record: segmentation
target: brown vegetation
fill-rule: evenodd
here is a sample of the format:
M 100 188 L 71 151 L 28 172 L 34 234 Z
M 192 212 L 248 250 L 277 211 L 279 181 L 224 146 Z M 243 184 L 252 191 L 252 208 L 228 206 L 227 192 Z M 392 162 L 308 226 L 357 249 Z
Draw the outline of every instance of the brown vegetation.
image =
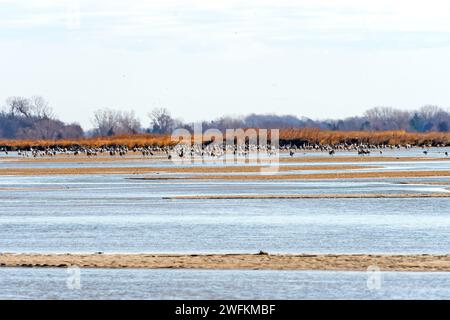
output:
M 98 137 L 78 139 L 56 140 L 0 140 L 0 147 L 9 147 L 15 149 L 26 149 L 32 147 L 56 147 L 67 148 L 76 146 L 87 147 L 118 146 L 126 146 L 129 148 L 144 146 L 168 146 L 172 144 L 170 136 L 166 135 L 152 134 L 138 134 L 134 135 L 120 135 L 108 137 Z
M 380 145 L 404 145 L 408 144 L 417 146 L 428 145 L 436 146 L 439 145 L 450 145 L 450 133 L 435 132 L 425 133 L 415 133 L 403 131 L 327 131 L 316 129 L 285 129 L 280 131 L 280 140 L 285 141 L 304 141 L 310 144 L 333 145 L 348 143 Z
M 281 143 L 287 143 L 333 145 L 341 144 L 345 143 L 350 144 L 395 145 L 405 145 L 409 144 L 418 146 L 427 145 L 437 146 L 442 145 L 450 146 L 450 133 L 433 132 L 427 133 L 414 133 L 403 131 L 378 131 L 374 132 L 366 131 L 327 131 L 316 129 L 307 128 L 305 129 L 284 129 L 280 130 L 280 139 Z M 170 135 L 154 134 L 137 134 L 135 135 L 122 135 L 107 137 L 99 137 L 78 139 L 56 140 L 0 140 L 0 147 L 4 147 L 19 148 L 23 149 L 31 147 L 51 147 L 55 146 L 64 147 L 81 146 L 90 147 L 113 146 L 126 146 L 130 148 L 146 146 L 168 146 L 173 145 L 177 142 L 171 140 Z

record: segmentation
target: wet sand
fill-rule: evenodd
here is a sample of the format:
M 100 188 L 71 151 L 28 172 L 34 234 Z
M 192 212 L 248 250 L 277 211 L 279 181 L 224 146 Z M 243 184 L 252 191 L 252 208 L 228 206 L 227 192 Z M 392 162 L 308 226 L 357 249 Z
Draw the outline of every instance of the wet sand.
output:
M 251 173 L 260 172 L 262 168 L 268 168 L 261 166 L 255 166 L 221 166 L 213 167 L 209 166 L 205 167 L 197 166 L 199 167 L 90 167 L 68 168 L 8 168 L 0 169 L 0 175 L 6 176 L 53 175 L 66 175 L 89 174 L 125 174 L 166 173 Z M 380 167 L 357 165 L 306 165 L 301 166 L 290 166 L 280 167 L 276 170 L 283 171 L 303 171 L 326 170 L 344 170 L 367 169 L 375 169 Z
M 118 168 L 111 167 L 109 168 L 16 168 L 0 169 L 0 176 L 37 176 L 60 175 L 80 175 L 97 174 L 101 175 L 110 174 L 124 174 L 131 175 L 154 174 L 150 176 L 138 177 L 130 177 L 127 179 L 140 180 L 311 180 L 318 179 L 322 180 L 333 179 L 352 179 L 375 178 L 395 178 L 436 177 L 450 177 L 450 170 L 434 171 L 389 171 L 367 172 L 344 172 L 322 173 L 301 173 L 277 174 L 277 172 L 262 172 L 259 174 L 246 175 L 246 173 L 259 173 L 262 167 L 252 168 L 247 167 L 239 169 L 222 170 L 225 168 L 218 168 L 213 171 L 215 173 L 240 173 L 235 175 L 218 175 L 210 174 L 206 175 L 180 176 L 158 176 L 159 174 L 178 173 L 211 173 L 212 169 L 192 168 L 183 168 L 171 170 L 166 169 L 160 170 L 157 168 L 128 167 Z M 287 170 L 294 171 L 325 170 L 312 166 L 308 168 L 297 169 L 284 167 L 280 167 L 280 173 Z M 339 170 L 368 169 L 364 167 L 355 167 L 329 166 L 327 170 Z
M 280 158 L 280 162 L 344 162 L 401 162 L 434 161 L 450 161 L 450 157 L 426 157 L 428 156 L 420 157 L 414 157 L 404 156 L 400 157 L 384 156 L 341 156 L 319 157 L 310 157 L 306 156 L 304 157 L 300 157 Z
M 450 198 L 450 192 L 448 193 L 426 193 L 404 194 L 310 194 L 288 195 L 208 195 L 186 196 L 175 196 L 163 197 L 163 199 L 174 200 L 179 199 L 190 200 L 188 199 L 196 200 L 203 199 L 201 200 L 228 199 L 358 199 L 365 198 L 369 199 L 394 198 Z
M 111 156 L 104 154 L 97 156 L 93 156 L 89 157 L 84 155 L 72 156 L 74 155 L 62 155 L 62 154 L 50 157 L 49 156 L 41 157 L 11 157 L 0 159 L 1 160 L 5 160 L 10 162 L 33 163 L 49 162 L 60 163 L 79 163 L 102 162 L 110 162 L 131 161 L 129 162 L 147 160 L 152 161 L 156 161 L 167 160 L 167 156 L 162 153 L 151 157 L 144 157 L 137 153 L 131 153 L 126 156 Z
M 426 156 L 420 157 L 401 156 L 403 157 L 381 156 L 359 156 L 355 155 L 341 156 L 310 156 L 311 152 L 293 157 L 281 157 L 277 159 L 276 157 L 268 157 L 262 156 L 257 163 L 284 162 L 294 162 L 303 163 L 316 162 L 320 163 L 335 162 L 400 162 L 423 161 L 450 161 L 450 157 L 430 157 Z M 144 157 L 138 153 L 131 153 L 124 157 L 103 155 L 90 157 L 82 155 L 78 156 L 58 155 L 54 157 L 39 157 L 35 158 L 17 157 L 0 158 L 0 161 L 5 160 L 11 162 L 17 162 L 34 163 L 38 162 L 73 163 L 105 162 L 124 161 L 140 161 L 144 160 L 150 162 L 154 161 L 181 162 L 189 162 L 190 158 L 175 158 L 168 160 L 166 155 L 162 153 L 149 157 Z M 197 156 L 196 161 L 213 162 L 220 162 L 224 160 L 223 158 L 214 158 L 206 157 L 202 159 Z M 256 159 L 247 159 L 243 157 L 238 157 L 238 163 L 256 163 Z M 227 161 L 233 161 L 232 155 L 228 155 Z
M 74 266 L 90 268 L 142 268 L 155 269 L 162 268 L 185 269 L 256 269 L 279 270 L 366 270 L 370 266 L 375 266 L 384 271 L 450 271 L 450 255 L 379 255 L 357 254 L 353 255 L 345 254 L 322 254 L 318 255 L 308 254 L 289 255 L 255 254 L 218 254 L 196 255 L 142 254 L 0 254 L 0 266 L 5 267 L 63 267 Z
M 151 176 L 153 177 L 145 177 L 131 178 L 129 179 L 142 180 L 220 180 L 311 180 L 316 179 L 320 180 L 335 179 L 352 179 L 375 178 L 401 178 L 432 177 L 450 177 L 450 170 L 444 170 L 440 171 L 390 171 L 368 172 L 350 172 L 328 173 L 298 174 L 275 174 L 277 173 L 270 174 L 248 175 L 210 175 L 194 176 L 172 177 L 167 176 L 163 177 Z
M 421 181 L 419 182 L 403 182 L 400 184 L 417 185 L 440 185 L 445 186 L 450 185 L 450 182 L 446 181 Z

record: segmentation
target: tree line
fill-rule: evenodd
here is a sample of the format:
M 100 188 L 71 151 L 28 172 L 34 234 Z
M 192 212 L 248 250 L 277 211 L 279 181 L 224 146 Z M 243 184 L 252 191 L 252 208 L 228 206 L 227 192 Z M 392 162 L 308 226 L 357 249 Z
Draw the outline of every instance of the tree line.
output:
M 167 108 L 156 108 L 149 112 L 146 121 L 146 125 L 142 125 L 141 121 L 133 111 L 127 111 L 111 109 L 100 109 L 94 112 L 92 119 L 93 129 L 86 132 L 76 123 L 68 124 L 56 118 L 54 111 L 42 96 L 34 96 L 29 98 L 19 97 L 9 97 L 0 111 L 0 138 L 9 139 L 75 139 L 88 136 L 105 136 L 128 135 L 143 133 L 154 133 L 167 134 L 178 128 L 192 129 L 194 124 L 184 122 L 173 117 Z M 317 120 L 289 115 L 261 114 L 252 114 L 244 116 L 224 116 L 213 120 L 201 122 L 203 129 L 215 128 L 221 130 L 236 128 L 277 128 L 281 129 L 294 128 L 315 128 L 334 131 L 381 131 L 402 130 L 410 132 L 449 132 L 450 124 L 450 112 L 439 107 L 428 105 L 417 110 L 407 111 L 389 107 L 376 107 L 368 110 L 361 116 L 351 117 L 343 119 Z
M 67 124 L 62 121 L 57 119 L 52 108 L 50 107 L 48 102 L 41 96 L 34 96 L 30 98 L 18 97 L 11 97 L 6 100 L 5 104 L 0 111 L 0 138 L 9 139 L 64 139 L 69 138 L 74 139 L 79 138 L 84 136 L 84 132 L 80 125 L 76 124 Z
M 450 113 L 437 106 L 424 106 L 418 110 L 408 111 L 401 110 L 389 107 L 376 107 L 368 110 L 361 116 L 352 117 L 336 120 L 332 119 L 328 120 L 314 120 L 304 117 L 299 118 L 291 115 L 270 115 L 252 114 L 242 117 L 224 117 L 211 121 L 202 123 L 204 127 L 211 127 L 222 129 L 239 127 L 244 128 L 277 128 L 281 129 L 292 128 L 316 128 L 324 130 L 339 131 L 383 131 L 402 130 L 410 132 L 448 132 L 450 125 Z
M 236 128 L 265 128 L 269 129 L 276 128 L 280 129 L 295 128 L 318 128 L 323 130 L 340 131 L 383 131 L 402 130 L 410 132 L 449 132 L 450 124 L 450 113 L 437 106 L 424 106 L 418 110 L 406 111 L 388 107 L 375 107 L 365 112 L 363 116 L 353 117 L 337 120 L 314 120 L 304 117 L 300 118 L 292 115 L 258 114 L 252 114 L 245 116 L 225 116 L 209 121 L 201 122 L 203 129 L 215 128 L 221 130 Z M 141 132 L 167 134 L 178 128 L 192 129 L 195 123 L 186 123 L 173 117 L 166 108 L 157 108 L 148 114 L 150 119 L 148 128 L 142 128 L 140 122 L 135 116 L 133 112 L 129 112 L 107 109 L 96 111 L 94 119 L 95 135 L 109 136 L 120 134 L 132 134 Z

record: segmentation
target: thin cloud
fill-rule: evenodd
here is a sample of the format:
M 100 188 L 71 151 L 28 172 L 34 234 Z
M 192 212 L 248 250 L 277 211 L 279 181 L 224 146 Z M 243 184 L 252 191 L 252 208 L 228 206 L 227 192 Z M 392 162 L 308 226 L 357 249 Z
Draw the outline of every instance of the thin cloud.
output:
M 103 36 L 109 31 L 112 36 L 144 37 L 158 33 L 172 35 L 200 32 L 226 38 L 233 30 L 241 35 L 260 36 L 267 34 L 272 38 L 278 36 L 280 40 L 290 38 L 298 40 L 298 33 L 329 33 L 331 37 L 340 32 L 359 34 L 368 30 L 375 32 L 450 32 L 450 5 L 447 1 L 433 0 L 425 2 L 400 0 L 392 1 L 382 0 L 378 1 L 344 0 L 340 2 L 321 0 L 286 1 L 249 0 L 244 2 L 231 0 L 225 1 L 173 1 L 149 1 L 137 0 L 133 1 L 101 0 L 78 1 L 74 0 L 57 1 L 43 0 L 24 0 L 20 1 L 0 0 L 1 12 L 1 26 L 5 28 L 31 28 L 43 26 L 58 28 L 65 28 L 69 8 L 79 3 L 81 24 L 91 33 L 98 33 Z

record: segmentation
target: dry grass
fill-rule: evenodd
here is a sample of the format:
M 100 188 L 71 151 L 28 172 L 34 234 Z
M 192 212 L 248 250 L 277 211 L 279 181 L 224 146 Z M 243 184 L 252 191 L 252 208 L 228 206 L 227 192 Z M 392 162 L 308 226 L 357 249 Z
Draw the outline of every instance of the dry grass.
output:
M 150 269 L 163 268 L 186 269 L 246 269 L 255 270 L 259 269 L 270 270 L 347 270 L 364 271 L 370 266 L 375 265 L 384 271 L 450 271 L 450 255 L 393 255 L 349 254 L 305 254 L 289 255 L 255 254 L 219 254 L 199 255 L 195 254 L 189 255 L 149 254 L 0 254 L 0 266 L 7 267 L 66 267 L 73 266 L 95 268 L 146 268 Z
M 404 145 L 408 144 L 415 145 L 450 145 L 450 133 L 440 133 L 436 132 L 424 133 L 414 133 L 403 131 L 377 131 L 373 132 L 367 131 L 325 131 L 317 129 L 308 129 L 290 129 L 280 130 L 280 140 L 291 141 L 306 141 L 311 144 L 334 145 L 344 143 L 350 144 L 353 143 L 358 143 L 378 145 L 382 144 L 395 145 Z
M 70 140 L 0 140 L 0 146 L 5 147 L 11 147 L 17 149 L 24 149 L 32 147 L 53 147 L 57 146 L 62 148 L 76 146 L 91 147 L 114 146 L 126 146 L 129 148 L 145 146 L 166 146 L 174 144 L 169 135 L 147 134 L 140 134 L 138 135 L 130 135 L 106 137 L 87 138 Z
M 334 145 L 342 143 L 359 143 L 379 145 L 379 144 L 402 145 L 408 144 L 415 145 L 450 145 L 450 133 L 440 133 L 436 132 L 426 133 L 413 133 L 402 131 L 384 131 L 380 132 L 358 131 L 327 131 L 310 128 L 303 129 L 280 129 L 280 140 L 284 143 L 292 142 L 298 144 L 308 143 L 311 144 Z M 76 140 L 0 140 L 0 147 L 9 147 L 23 149 L 31 147 L 47 147 L 58 146 L 62 147 L 79 146 L 91 147 L 112 146 L 127 146 L 130 148 L 142 146 L 164 146 L 173 145 L 177 142 L 171 140 L 170 135 L 147 134 L 138 134 L 136 135 L 130 135 L 106 137 L 85 138 Z

